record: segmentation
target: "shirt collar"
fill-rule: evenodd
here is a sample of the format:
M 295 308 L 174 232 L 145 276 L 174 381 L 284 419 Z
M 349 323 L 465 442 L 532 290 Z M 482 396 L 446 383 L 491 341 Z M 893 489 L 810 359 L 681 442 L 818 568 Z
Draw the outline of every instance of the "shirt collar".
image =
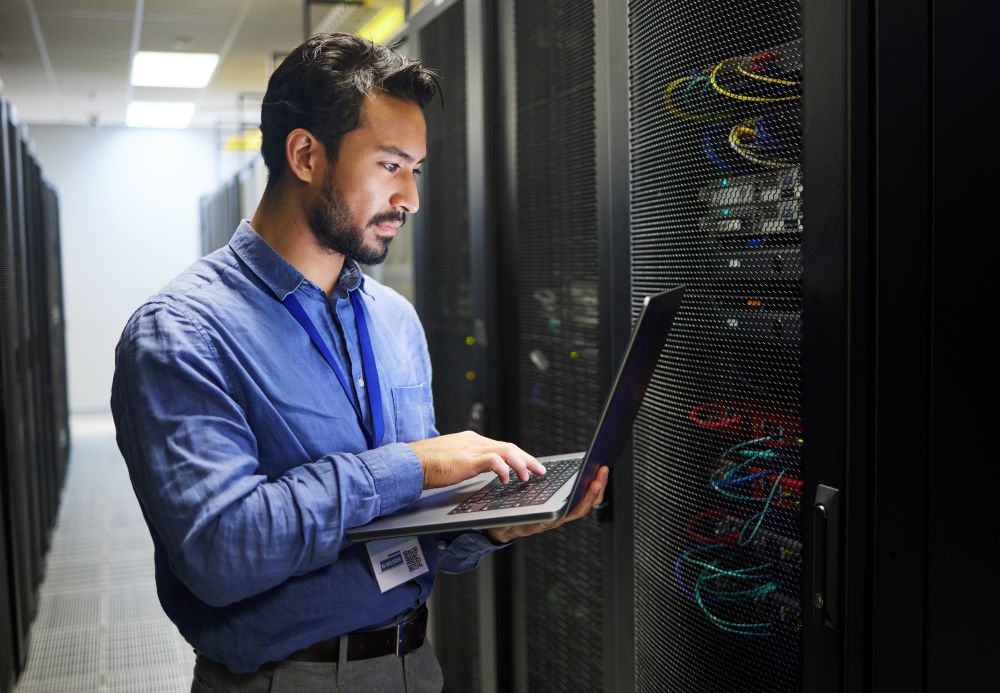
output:
M 250 225 L 248 221 L 242 220 L 229 244 L 233 251 L 282 302 L 287 295 L 294 292 L 303 283 L 308 281 L 299 271 L 272 248 Z M 364 275 L 358 263 L 353 258 L 347 258 L 337 283 L 336 294 L 343 290 L 345 297 L 347 292 L 359 288 L 364 292 Z

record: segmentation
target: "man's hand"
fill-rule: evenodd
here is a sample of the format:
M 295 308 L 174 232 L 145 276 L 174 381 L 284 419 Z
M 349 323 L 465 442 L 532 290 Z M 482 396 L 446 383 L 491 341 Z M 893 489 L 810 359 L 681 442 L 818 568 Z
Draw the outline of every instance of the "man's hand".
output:
M 525 524 L 483 530 L 483 533 L 495 543 L 506 543 L 514 539 L 533 535 L 553 529 L 580 518 L 588 514 L 590 510 L 602 503 L 610 469 L 606 466 L 601 466 L 586 495 L 569 514 L 553 522 Z
M 530 473 L 543 476 L 545 469 L 536 459 L 513 444 L 489 439 L 471 431 L 467 431 L 409 443 L 410 447 L 414 450 L 423 469 L 423 489 L 429 489 L 447 486 L 466 480 L 486 471 L 494 471 L 504 483 L 508 483 L 511 468 L 521 481 L 527 481 Z

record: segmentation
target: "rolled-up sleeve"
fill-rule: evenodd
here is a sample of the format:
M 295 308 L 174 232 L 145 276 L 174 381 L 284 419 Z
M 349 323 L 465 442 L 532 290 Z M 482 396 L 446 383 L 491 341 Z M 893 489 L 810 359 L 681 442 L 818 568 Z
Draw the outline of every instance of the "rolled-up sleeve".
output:
M 292 469 L 272 481 L 260 472 L 257 445 L 244 411 L 232 393 L 209 336 L 179 308 L 165 303 L 150 303 L 129 320 L 117 349 L 112 404 L 118 440 L 143 511 L 167 552 L 171 570 L 202 602 L 222 607 L 272 588 L 291 578 L 335 562 L 346 543 L 343 532 L 412 503 L 420 494 L 423 474 L 410 446 L 395 444 L 357 454 L 335 452 Z

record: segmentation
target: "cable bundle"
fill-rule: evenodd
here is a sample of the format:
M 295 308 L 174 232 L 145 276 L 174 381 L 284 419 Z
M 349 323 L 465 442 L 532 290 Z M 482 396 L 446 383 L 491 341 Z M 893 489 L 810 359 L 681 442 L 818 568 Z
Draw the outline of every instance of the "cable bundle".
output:
M 664 105 L 673 116 L 693 122 L 718 124 L 701 135 L 699 142 L 703 152 L 711 163 L 727 174 L 737 174 L 749 164 L 753 169 L 777 170 L 795 165 L 799 161 L 800 142 L 796 128 L 784 125 L 795 121 L 781 113 L 801 98 L 797 67 L 789 65 L 797 54 L 797 46 L 792 44 L 781 49 L 765 51 L 749 57 L 741 56 L 728 58 L 710 67 L 691 72 L 670 82 L 664 92 Z M 759 112 L 750 116 L 747 110 Z

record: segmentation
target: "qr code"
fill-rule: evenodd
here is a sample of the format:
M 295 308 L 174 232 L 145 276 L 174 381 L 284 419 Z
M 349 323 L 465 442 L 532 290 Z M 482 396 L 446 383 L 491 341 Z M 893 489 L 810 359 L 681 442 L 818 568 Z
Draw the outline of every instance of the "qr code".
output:
M 403 554 L 408 570 L 412 573 L 424 567 L 424 563 L 420 554 L 419 546 L 415 546 L 411 548 L 404 550 Z

